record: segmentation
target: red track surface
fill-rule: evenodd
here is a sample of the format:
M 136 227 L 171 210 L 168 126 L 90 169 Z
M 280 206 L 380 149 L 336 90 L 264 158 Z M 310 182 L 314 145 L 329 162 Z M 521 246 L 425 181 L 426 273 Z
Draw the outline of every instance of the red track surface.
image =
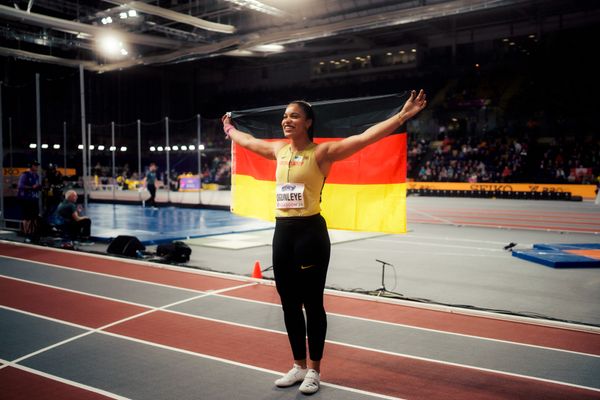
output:
M 104 400 L 110 398 L 84 389 L 60 382 L 11 367 L 0 370 L 0 397 L 4 400 L 21 400 L 44 399 L 77 400 Z
M 233 279 L 225 279 L 176 271 L 164 268 L 152 268 L 114 259 L 109 259 L 83 255 L 75 253 L 58 253 L 42 248 L 33 248 L 10 245 L 0 243 L 0 254 L 39 262 L 53 264 L 88 271 L 168 285 L 182 288 L 202 291 L 211 290 L 216 290 L 232 286 Z
M 410 207 L 407 210 L 407 221 L 413 223 L 454 224 L 483 227 L 500 227 L 531 230 L 570 231 L 574 232 L 591 233 L 600 232 L 600 217 L 587 213 L 563 211 L 559 213 L 543 213 L 531 210 L 481 209 L 473 209 Z
M 530 380 L 470 369 L 416 360 L 398 355 L 387 354 L 328 343 L 323 374 L 328 382 L 397 397 L 427 399 L 465 398 L 474 399 L 513 399 L 518 397 L 548 399 L 580 399 L 591 398 L 589 391 L 547 383 L 536 382 L 533 386 Z M 264 331 L 160 311 L 159 311 L 112 326 L 107 331 L 133 338 L 273 370 L 284 371 L 289 367 L 290 357 L 287 338 L 284 334 Z M 70 322 L 88 321 L 88 326 L 98 326 L 107 322 L 105 317 L 107 313 L 117 316 L 122 315 L 129 305 L 117 302 L 111 302 L 90 296 L 82 302 L 93 309 L 104 309 L 103 315 L 96 315 L 78 306 L 84 295 L 61 291 L 63 320 Z M 49 316 L 57 317 L 49 307 L 45 312 L 28 301 L 30 295 L 39 293 L 38 285 L 7 281 L 4 286 L 13 294 L 17 289 L 23 293 L 19 300 L 12 301 L 12 307 Z
M 376 320 L 489 338 L 543 346 L 600 355 L 600 335 L 510 322 L 493 319 L 426 310 L 405 306 L 346 298 L 338 296 L 327 295 L 325 301 L 327 311 L 347 315 Z M 215 290 L 236 285 L 232 280 L 157 268 L 150 268 L 121 261 L 104 259 L 75 253 L 66 258 L 63 253 L 51 252 L 4 244 L 0 244 L 0 252 L 5 255 L 54 264 L 63 265 L 78 269 L 137 279 L 144 281 L 171 285 L 187 289 L 206 290 Z M 279 304 L 279 297 L 272 286 L 258 285 L 252 287 L 239 289 L 226 293 L 230 296 Z
M 499 320 L 490 318 L 470 316 L 439 311 L 428 310 L 393 304 L 362 300 L 330 295 L 325 296 L 325 307 L 327 312 L 376 320 L 450 332 L 548 347 L 600 355 L 600 335 Z M 279 304 L 279 299 L 275 290 L 271 287 L 259 285 L 226 292 L 228 296 Z
M 397 397 L 434 400 L 451 398 L 476 399 L 513 399 L 517 398 L 546 399 L 580 399 L 591 398 L 592 392 L 537 381 L 533 386 L 530 380 L 439 364 L 332 344 L 326 346 L 325 362 L 322 373 L 327 382 Z M 131 337 L 274 370 L 286 371 L 291 361 L 286 335 L 261 331 L 157 311 L 152 314 L 114 326 L 108 331 Z
M 583 389 L 467 368 L 414 359 L 402 356 L 329 343 L 326 347 L 323 374 L 325 381 L 340 385 L 408 399 L 568 399 L 600 399 L 600 393 Z M 283 372 L 290 366 L 290 354 L 287 337 L 283 334 L 161 311 L 156 311 L 109 327 L 109 332 L 237 362 Z M 326 308 L 331 312 L 377 320 L 558 348 L 600 354 L 600 335 L 420 309 L 397 305 L 327 295 Z M 91 327 L 99 327 L 147 310 L 129 304 L 8 279 L 0 279 L 0 303 L 13 308 Z M 0 244 L 2 254 L 56 264 L 67 264 L 73 268 L 108 273 L 117 276 L 132 277 L 149 282 L 166 283 L 183 288 L 221 288 L 238 286 L 240 281 L 136 265 L 73 253 L 66 257 L 64 253 Z M 73 398 L 104 398 L 93 393 L 66 385 L 10 368 L 0 369 L 0 383 L 16 394 L 24 393 L 28 399 L 39 384 L 45 391 L 60 390 L 60 399 L 74 394 Z M 273 286 L 257 285 L 252 287 L 233 290 L 227 294 L 233 297 L 277 303 L 277 296 Z
M 93 328 L 97 328 L 118 320 L 143 312 L 145 308 L 66 291 L 13 280 L 0 277 L 0 304 L 10 307 Z

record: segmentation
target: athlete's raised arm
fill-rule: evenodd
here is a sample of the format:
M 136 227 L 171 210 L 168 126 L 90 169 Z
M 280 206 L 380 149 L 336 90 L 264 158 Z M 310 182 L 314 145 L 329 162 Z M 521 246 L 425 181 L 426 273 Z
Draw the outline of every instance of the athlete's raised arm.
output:
M 280 141 L 271 142 L 256 138 L 250 134 L 237 130 L 233 125 L 230 116 L 227 114 L 222 117 L 224 133 L 225 132 L 227 136 L 237 144 L 267 159 L 275 160 L 277 152 L 285 145 Z
M 334 142 L 328 142 L 320 144 L 317 155 L 321 168 L 327 170 L 328 164 L 347 158 L 369 145 L 376 142 L 392 133 L 407 121 L 421 111 L 427 105 L 426 95 L 422 89 L 417 93 L 413 90 L 409 98 L 405 103 L 401 111 L 397 114 L 384 121 L 378 123 L 372 126 L 362 133 L 351 136 L 343 140 Z

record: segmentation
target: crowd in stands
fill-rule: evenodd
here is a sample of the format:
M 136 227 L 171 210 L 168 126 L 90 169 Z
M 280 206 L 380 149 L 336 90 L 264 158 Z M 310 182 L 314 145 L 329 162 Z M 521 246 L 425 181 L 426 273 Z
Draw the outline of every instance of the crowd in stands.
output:
M 408 170 L 409 177 L 417 181 L 456 182 L 514 182 L 523 181 L 527 159 L 527 145 L 518 142 L 499 138 L 476 141 L 466 138 L 462 140 L 452 140 L 446 137 L 441 141 L 430 142 L 423 140 L 411 144 L 408 156 Z
M 581 144 L 568 145 L 556 143 L 548 144 L 527 142 L 524 138 L 488 137 L 476 139 L 471 137 L 452 139 L 445 137 L 442 141 L 411 140 L 408 151 L 408 178 L 417 181 L 458 182 L 524 182 L 578 184 L 595 184 L 596 169 L 600 162 L 600 144 L 590 142 L 586 148 Z M 529 149 L 536 147 L 535 152 Z

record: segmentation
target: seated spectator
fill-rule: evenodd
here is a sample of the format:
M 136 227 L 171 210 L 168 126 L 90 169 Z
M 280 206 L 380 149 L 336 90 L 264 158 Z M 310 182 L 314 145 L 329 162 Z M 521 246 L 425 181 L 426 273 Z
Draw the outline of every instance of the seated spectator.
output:
M 70 190 L 65 193 L 65 198 L 59 206 L 56 212 L 59 218 L 59 225 L 64 233 L 68 234 L 72 239 L 79 239 L 84 242 L 89 243 L 91 228 L 91 219 L 88 217 L 80 215 L 76 203 L 78 196 L 76 192 L 72 190 Z

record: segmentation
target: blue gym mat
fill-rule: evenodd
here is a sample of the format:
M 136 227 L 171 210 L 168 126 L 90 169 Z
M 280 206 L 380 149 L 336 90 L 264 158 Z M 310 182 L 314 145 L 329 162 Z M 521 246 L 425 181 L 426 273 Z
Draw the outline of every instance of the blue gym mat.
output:
M 275 223 L 237 216 L 228 211 L 190 208 L 166 207 L 159 207 L 158 209 L 144 208 L 138 205 L 103 204 L 93 203 L 88 206 L 84 213 L 92 219 L 92 238 L 97 241 L 109 241 L 113 238 L 122 235 L 136 236 L 144 245 L 167 243 L 178 240 L 230 233 L 238 233 L 273 228 Z
M 529 250 L 512 250 L 512 256 L 554 268 L 600 268 L 600 260 L 598 259 L 568 252 L 565 250 L 596 250 L 600 249 L 600 243 L 593 243 L 589 244 L 534 244 L 533 249 Z

